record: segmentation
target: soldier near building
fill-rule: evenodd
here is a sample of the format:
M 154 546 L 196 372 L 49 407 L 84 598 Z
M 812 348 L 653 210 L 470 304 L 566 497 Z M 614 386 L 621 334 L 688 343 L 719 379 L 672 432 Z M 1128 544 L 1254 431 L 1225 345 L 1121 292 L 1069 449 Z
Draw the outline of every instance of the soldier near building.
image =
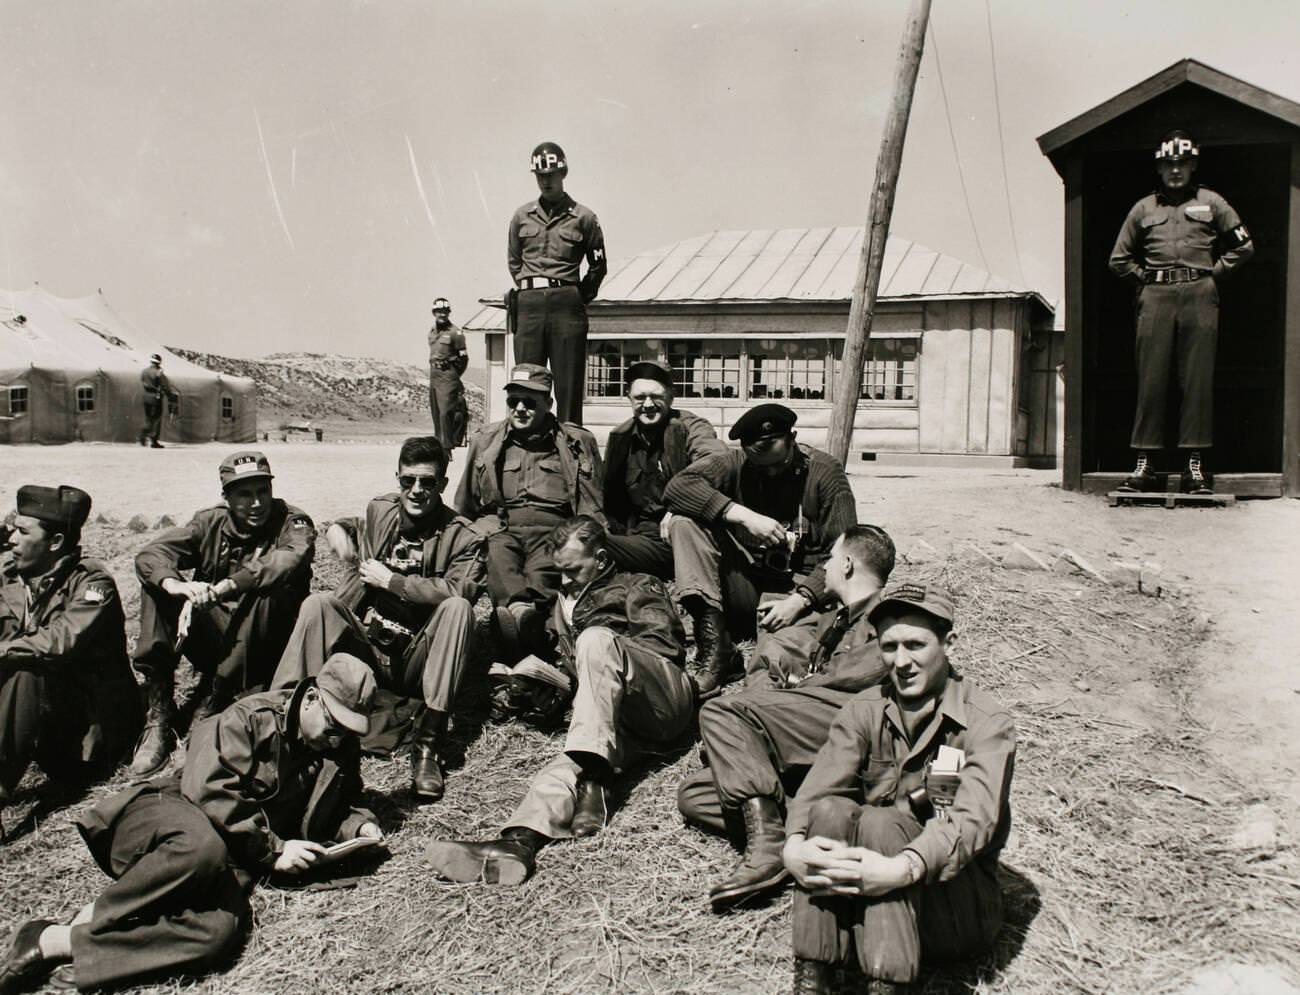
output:
M 444 794 L 444 777 L 438 753 L 469 659 L 474 607 L 484 581 L 484 538 L 441 501 L 450 456 L 436 437 L 414 437 L 404 441 L 397 460 L 398 491 L 373 498 L 363 516 L 333 523 L 325 535 L 330 546 L 351 569 L 331 594 L 313 594 L 304 602 L 271 686 L 290 686 L 317 673 L 331 653 L 344 649 L 369 662 L 381 688 L 421 702 L 412 728 L 412 788 L 418 799 L 437 800 Z M 371 732 L 363 743 L 369 751 L 386 752 L 396 746 L 408 727 L 401 701 L 391 701 L 376 708 Z
M 916 978 L 922 959 L 947 960 L 982 953 L 990 947 L 1001 927 L 1002 901 L 996 865 L 1011 828 L 1009 798 L 1016 747 L 1015 727 L 1005 708 L 950 667 L 948 655 L 954 640 L 952 598 L 946 590 L 925 583 L 888 586 L 870 613 L 889 680 L 854 697 L 840 711 L 817 758 L 788 810 L 784 862 L 798 884 L 793 910 L 794 990 L 811 995 L 829 992 L 828 971 L 855 953 L 872 995 L 901 995 Z
M 538 199 L 520 207 L 511 219 L 508 235 L 508 266 L 514 285 L 507 297 L 507 309 L 514 338 L 514 360 L 518 364 L 550 365 L 555 381 L 556 412 L 560 421 L 581 426 L 585 384 L 588 322 L 586 305 L 596 297 L 607 270 L 604 236 L 594 211 L 576 202 L 563 190 L 569 167 L 563 150 L 554 142 L 542 142 L 532 152 L 531 165 L 540 193 Z M 580 275 L 580 264 L 586 259 L 587 272 Z
M 75 822 L 95 861 L 113 882 L 67 924 L 34 919 L 16 929 L 0 967 L 0 992 L 13 993 L 38 988 L 57 965 L 71 961 L 77 988 L 86 991 L 129 986 L 145 980 L 208 971 L 233 954 L 252 919 L 248 896 L 254 882 L 271 874 L 299 876 L 327 861 L 326 846 L 354 839 L 383 839 L 376 818 L 359 804 L 362 789 L 357 738 L 365 733 L 375 690 L 373 675 L 361 661 L 342 654 L 332 657 L 317 677 L 292 688 L 249 695 L 196 727 L 188 745 L 183 772 L 132 786 L 95 804 Z
M 432 311 L 435 321 L 428 334 L 430 378 L 429 400 L 434 433 L 448 450 L 465 445 L 468 411 L 462 377 L 468 365 L 468 353 L 466 341 L 461 329 L 450 320 L 450 305 L 447 299 L 439 297 L 434 301 Z
M 219 475 L 224 501 L 195 513 L 189 524 L 168 529 L 138 552 L 134 565 L 141 584 L 140 632 L 133 663 L 144 680 L 148 710 L 146 727 L 132 764 L 132 773 L 145 776 L 164 765 L 173 744 L 174 678 L 177 662 L 183 654 L 201 675 L 195 720 L 220 711 L 234 696 L 247 690 L 265 688 L 292 630 L 299 608 L 309 591 L 316 536 L 314 524 L 304 512 L 273 496 L 268 458 L 256 451 L 239 451 L 221 460 Z
M 789 876 L 783 864 L 784 808 L 787 796 L 795 791 L 827 737 L 832 721 L 850 699 L 887 676 L 869 616 L 895 564 L 895 545 L 884 531 L 872 525 L 852 525 L 836 540 L 826 561 L 826 597 L 837 606 L 807 615 L 783 629 L 760 634 L 743 691 L 708 700 L 700 711 L 699 727 L 709 766 L 684 781 L 678 790 L 678 807 L 687 822 L 717 833 L 728 833 L 743 844 L 743 856 L 731 872 L 709 890 L 710 903 L 717 912 L 738 905 L 784 884 Z
M 82 556 L 79 537 L 91 507 L 91 497 L 79 488 L 25 485 L 18 488 L 10 551 L 0 553 L 0 812 L 33 760 L 57 783 L 79 783 L 109 772 L 134 742 L 143 720 L 140 699 L 127 656 L 124 613 L 115 582 L 102 563 Z
M 1195 494 L 1213 491 L 1204 453 L 1213 445 L 1213 395 L 1220 284 L 1254 254 L 1251 236 L 1232 207 L 1221 195 L 1192 181 L 1199 161 L 1199 147 L 1186 131 L 1176 130 L 1168 133 L 1154 152 L 1160 188 L 1137 202 L 1127 215 L 1109 259 L 1110 271 L 1137 287 L 1136 350 L 1138 396 L 1131 446 L 1137 451 L 1136 468 L 1120 489 L 1146 491 L 1155 485 L 1154 461 L 1165 444 L 1165 414 L 1171 378 L 1176 378 L 1181 394 L 1178 445 L 1185 458 L 1181 489 Z
M 141 446 L 146 446 L 146 438 L 151 448 L 165 448 L 159 441 L 164 404 L 167 399 L 174 399 L 178 397 L 162 369 L 162 356 L 156 353 L 151 355 L 150 365 L 141 371 L 141 381 L 144 421 L 138 440 Z
M 674 405 L 674 386 L 671 369 L 656 360 L 631 363 L 626 372 L 627 392 L 633 416 L 610 431 L 606 449 L 604 507 L 610 530 L 609 547 L 620 570 L 649 573 L 666 580 L 673 579 L 672 549 L 667 540 L 671 518 L 663 494 L 668 481 L 690 464 L 707 456 L 723 453 L 727 450 L 708 421 Z
M 836 538 L 857 521 L 855 502 L 843 466 L 827 453 L 796 443 L 796 414 L 782 405 L 768 403 L 751 408 L 731 427 L 729 438 L 740 441 L 742 448 L 705 458 L 675 475 L 663 492 L 673 516 L 669 530 L 675 566 L 677 595 L 694 620 L 701 693 L 710 693 L 736 668 L 737 658 L 730 636 L 746 637 L 755 633 L 755 613 L 763 593 L 780 593 L 784 597 L 763 607 L 762 627 L 768 630 L 782 629 L 821 602 L 825 585 L 824 560 Z
M 532 873 L 537 852 L 552 839 L 595 836 L 608 822 L 609 791 L 616 772 L 639 754 L 662 749 L 687 729 L 694 711 L 695 690 L 684 670 L 684 629 L 662 582 L 649 575 L 618 572 L 608 548 L 606 530 L 590 516 L 579 516 L 554 531 L 550 539 L 562 577 L 562 593 L 554 609 L 553 626 L 559 640 L 561 663 L 577 684 L 563 752 L 538 772 L 498 839 L 484 842 L 440 841 L 430 844 L 425 857 L 439 875 L 452 881 L 480 881 L 491 884 L 519 884 Z
M 496 628 L 511 663 L 529 652 L 544 652 L 544 627 L 557 593 L 560 579 L 547 542 L 551 531 L 577 514 L 587 514 L 603 520 L 603 465 L 595 438 L 583 428 L 557 419 L 552 413 L 552 373 L 537 364 L 516 364 L 506 387 L 508 417 L 483 429 L 471 441 L 455 502 L 456 510 L 470 520 L 487 539 L 487 587 L 493 603 Z

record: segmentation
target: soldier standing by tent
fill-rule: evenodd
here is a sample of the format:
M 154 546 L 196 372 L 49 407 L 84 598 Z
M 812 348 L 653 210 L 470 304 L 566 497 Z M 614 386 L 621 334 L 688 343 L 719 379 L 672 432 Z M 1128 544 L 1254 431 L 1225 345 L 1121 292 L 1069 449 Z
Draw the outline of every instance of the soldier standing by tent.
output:
M 178 397 L 162 369 L 162 356 L 154 352 L 151 356 L 151 365 L 142 370 L 141 377 L 145 421 L 138 440 L 140 445 L 144 446 L 148 437 L 152 448 L 164 448 L 159 439 L 164 395 L 170 398 Z
M 468 414 L 462 377 L 468 365 L 468 353 L 466 341 L 462 330 L 450 320 L 450 305 L 446 298 L 440 297 L 434 301 L 432 311 L 436 322 L 428 334 L 430 378 L 429 399 L 434 433 L 447 450 L 464 446 Z

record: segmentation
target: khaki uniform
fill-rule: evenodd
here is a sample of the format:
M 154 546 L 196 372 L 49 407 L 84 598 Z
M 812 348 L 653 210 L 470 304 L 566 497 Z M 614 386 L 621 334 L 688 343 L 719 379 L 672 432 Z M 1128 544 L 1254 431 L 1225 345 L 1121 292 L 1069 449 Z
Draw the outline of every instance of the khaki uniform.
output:
M 141 370 L 141 383 L 144 417 L 144 423 L 139 437 L 142 443 L 147 437 L 154 443 L 158 442 L 165 398 L 176 395 L 168 379 L 161 369 L 152 365 Z
M 428 334 L 430 377 L 429 400 L 434 433 L 447 449 L 464 446 L 468 419 L 468 410 L 462 378 L 468 364 L 467 343 L 459 326 L 449 322 L 446 328 L 432 327 Z

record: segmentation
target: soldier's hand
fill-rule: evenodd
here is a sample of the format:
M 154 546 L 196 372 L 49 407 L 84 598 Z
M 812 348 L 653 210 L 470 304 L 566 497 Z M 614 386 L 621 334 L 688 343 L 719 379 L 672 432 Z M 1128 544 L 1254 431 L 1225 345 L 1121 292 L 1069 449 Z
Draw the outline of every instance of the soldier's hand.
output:
M 308 840 L 287 840 L 284 849 L 275 861 L 274 868 L 278 872 L 290 874 L 300 874 L 316 864 L 326 850 L 321 844 Z
M 908 885 L 910 880 L 907 858 L 902 856 L 887 857 L 876 851 L 861 847 L 846 847 L 817 872 L 817 876 L 825 878 L 829 883 L 814 890 L 813 894 L 841 896 L 879 896 Z
M 809 606 L 808 600 L 798 592 L 794 592 L 781 599 L 769 603 L 760 610 L 759 623 L 762 628 L 768 631 L 774 631 L 789 625 L 801 616 Z
M 393 571 L 377 560 L 371 559 L 362 562 L 359 567 L 359 574 L 363 582 L 371 586 L 386 589 L 393 575 Z
M 357 838 L 382 840 L 384 835 L 378 824 L 374 822 L 366 822 L 359 827 L 356 834 Z
M 786 527 L 776 520 L 739 505 L 732 505 L 728 512 L 730 519 L 740 531 L 763 547 L 770 547 L 786 541 Z
M 216 600 L 216 596 L 213 586 L 207 583 L 199 581 L 185 581 L 172 578 L 167 578 L 161 585 L 165 592 L 174 596 L 183 598 L 198 607 L 202 607 Z
M 818 836 L 807 838 L 801 834 L 794 834 L 788 838 L 784 846 L 782 855 L 783 863 L 802 888 L 826 887 L 828 880 L 820 874 L 825 865 L 840 851 L 844 849 L 842 844 L 824 837 Z

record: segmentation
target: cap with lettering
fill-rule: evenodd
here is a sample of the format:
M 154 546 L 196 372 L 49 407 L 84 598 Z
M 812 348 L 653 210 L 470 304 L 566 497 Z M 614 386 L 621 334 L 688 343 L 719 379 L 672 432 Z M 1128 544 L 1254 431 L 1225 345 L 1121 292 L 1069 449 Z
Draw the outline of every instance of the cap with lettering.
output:
M 1187 131 L 1176 129 L 1166 134 L 1162 139 L 1155 152 L 1155 160 L 1160 161 L 1177 161 L 1199 157 L 1199 147 Z
M 671 390 L 674 386 L 673 374 L 670 368 L 665 364 L 657 360 L 642 360 L 631 364 L 627 369 L 625 378 L 628 387 L 637 379 L 647 379 L 659 382 Z
M 797 414 L 783 405 L 772 403 L 765 403 L 746 411 L 732 426 L 728 433 L 729 439 L 740 441 L 743 446 L 748 446 L 764 439 L 788 434 L 797 421 Z
M 269 463 L 264 454 L 256 451 L 239 451 L 228 456 L 222 460 L 219 469 L 220 482 L 223 492 L 235 483 L 258 478 L 273 479 Z
M 955 620 L 952 594 L 945 588 L 936 584 L 912 582 L 903 582 L 888 586 L 883 590 L 878 601 L 869 614 L 869 620 L 874 624 L 880 616 L 889 611 L 921 611 L 950 624 Z
M 567 160 L 562 149 L 557 143 L 549 142 L 543 142 L 536 146 L 531 155 L 531 171 L 536 174 L 544 174 L 556 172 L 567 169 Z
M 547 394 L 552 393 L 553 379 L 551 372 L 544 366 L 527 363 L 520 363 L 513 366 L 509 379 L 505 385 L 506 389 L 515 388 Z
M 440 297 L 435 299 L 432 306 L 432 311 L 436 312 L 441 311 L 450 312 L 451 308 L 448 300 L 444 297 Z
M 80 529 L 87 519 L 91 508 L 91 496 L 79 488 L 67 485 L 52 487 L 37 485 L 25 485 L 18 488 L 16 500 L 16 510 L 19 515 L 31 517 L 56 526 Z
M 348 653 L 333 653 L 325 663 L 316 678 L 316 685 L 325 708 L 333 720 L 342 727 L 358 735 L 365 735 L 369 730 L 376 689 L 376 681 L 371 668 L 358 658 Z

